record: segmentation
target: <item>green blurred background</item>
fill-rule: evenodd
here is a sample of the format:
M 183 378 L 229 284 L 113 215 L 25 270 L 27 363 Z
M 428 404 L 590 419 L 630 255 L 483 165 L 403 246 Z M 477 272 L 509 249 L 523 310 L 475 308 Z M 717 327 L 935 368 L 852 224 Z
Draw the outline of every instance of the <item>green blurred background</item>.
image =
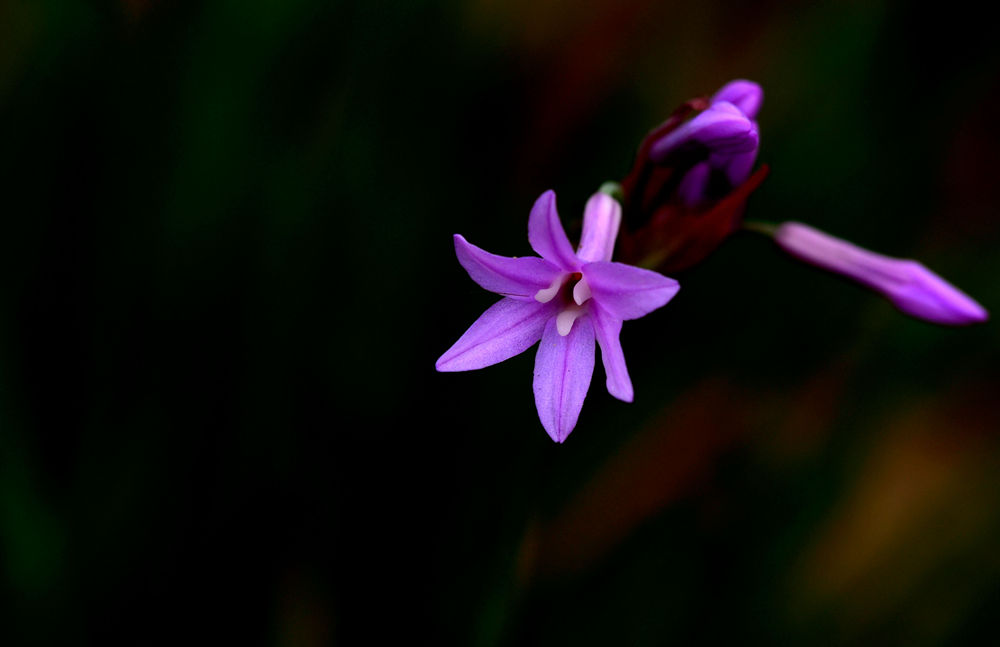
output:
M 433 362 L 494 299 L 471 282 L 454 259 L 451 235 L 457 232 L 494 253 L 524 255 L 527 211 L 541 191 L 554 187 L 571 233 L 587 198 L 602 181 L 624 176 L 639 139 L 682 101 L 744 76 L 764 85 L 761 158 L 773 172 L 749 204 L 751 219 L 803 221 L 887 254 L 917 257 L 999 314 L 1000 51 L 987 3 L 833 2 L 656 2 L 649 0 L 320 1 L 0 0 L 0 644 L 235 644 L 301 646 L 398 642 L 444 645 L 892 644 L 915 645 L 995 644 L 1000 638 L 1000 328 L 943 329 L 906 318 L 865 290 L 782 257 L 762 238 L 741 234 L 680 279 L 685 289 L 667 308 L 624 327 L 623 342 L 637 393 L 631 406 L 609 398 L 599 367 L 579 424 L 565 446 L 554 446 L 537 421 L 531 393 L 532 352 L 474 374 L 436 374 Z

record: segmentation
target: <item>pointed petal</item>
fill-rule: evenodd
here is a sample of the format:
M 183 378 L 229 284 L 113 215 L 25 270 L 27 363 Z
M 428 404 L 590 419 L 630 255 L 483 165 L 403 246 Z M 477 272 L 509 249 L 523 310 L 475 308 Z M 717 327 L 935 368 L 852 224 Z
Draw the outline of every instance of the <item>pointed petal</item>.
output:
M 575 427 L 591 380 L 595 361 L 594 352 L 595 333 L 589 317 L 583 317 L 576 321 L 568 335 L 563 336 L 558 333 L 555 320 L 550 320 L 546 325 L 536 357 L 533 384 L 536 406 L 542 425 L 553 440 L 561 444 Z
M 541 304 L 533 300 L 525 301 L 509 298 L 505 298 L 486 310 L 456 343 L 436 361 L 437 371 L 448 372 L 474 370 L 498 363 L 522 352 L 538 341 L 547 321 L 554 318 L 556 307 L 551 304 Z
M 760 85 L 752 81 L 740 79 L 732 81 L 723 86 L 711 99 L 712 103 L 724 101 L 734 104 L 744 114 L 750 119 L 755 119 L 763 101 L 763 91 Z
M 492 254 L 468 242 L 460 235 L 456 234 L 454 238 L 456 254 L 460 263 L 474 281 L 486 290 L 507 296 L 523 298 L 533 298 L 538 291 L 549 286 L 559 272 L 557 267 L 543 259 L 534 256 L 515 258 L 504 257 Z
M 917 261 L 901 261 L 908 264 L 909 282 L 895 288 L 888 295 L 892 303 L 904 313 L 938 324 L 959 326 L 979 323 L 988 320 L 989 316 L 985 308 L 966 294 Z
M 620 333 L 622 326 L 622 321 L 613 317 L 596 303 L 591 305 L 590 312 L 595 332 L 596 339 L 601 349 L 602 361 L 605 369 L 607 390 L 614 397 L 626 402 L 632 402 L 634 395 L 633 387 L 627 369 L 625 359 L 620 342 Z
M 651 160 L 658 163 L 664 161 L 672 152 L 691 146 L 700 146 L 707 149 L 709 153 L 733 154 L 744 153 L 755 149 L 758 144 L 758 135 L 751 121 L 735 106 L 728 102 L 722 101 L 712 105 L 707 109 L 665 136 L 651 146 L 649 156 Z
M 585 265 L 582 271 L 590 287 L 593 299 L 611 315 L 616 318 L 626 320 L 639 318 L 664 305 L 677 293 L 680 287 L 677 281 L 652 271 L 616 262 L 598 262 Z
M 966 325 L 988 320 L 988 313 L 981 305 L 917 261 L 889 257 L 870 251 L 801 223 L 786 221 L 775 230 L 775 242 L 788 253 L 801 260 L 826 270 L 846 276 L 882 294 L 901 311 L 915 317 L 943 325 Z
M 564 229 L 560 221 L 556 207 L 556 197 L 554 191 L 549 190 L 542 194 L 534 204 L 529 217 L 529 227 L 528 236 L 530 245 L 540 256 L 567 271 L 575 271 L 579 265 Z
M 622 217 L 621 205 L 610 195 L 600 192 L 593 195 L 588 201 L 585 208 L 582 234 L 579 248 L 576 257 L 585 262 L 611 260 Z

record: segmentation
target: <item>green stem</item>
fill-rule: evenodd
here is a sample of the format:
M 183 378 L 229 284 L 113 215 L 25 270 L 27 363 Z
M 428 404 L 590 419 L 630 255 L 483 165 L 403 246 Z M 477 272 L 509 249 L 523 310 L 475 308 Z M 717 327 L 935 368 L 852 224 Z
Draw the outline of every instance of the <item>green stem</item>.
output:
M 620 203 L 624 202 L 624 195 L 622 187 L 618 182 L 608 181 L 602 184 L 597 192 L 608 194 Z
M 762 221 L 746 220 L 742 224 L 742 229 L 753 232 L 773 237 L 778 226 L 776 223 L 771 223 Z

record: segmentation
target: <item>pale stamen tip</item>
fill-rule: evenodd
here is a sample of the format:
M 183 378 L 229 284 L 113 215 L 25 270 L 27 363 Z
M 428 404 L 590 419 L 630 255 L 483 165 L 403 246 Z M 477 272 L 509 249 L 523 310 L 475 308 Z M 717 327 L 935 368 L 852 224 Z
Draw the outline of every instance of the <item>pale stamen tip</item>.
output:
M 580 279 L 574 287 L 573 292 L 573 298 L 577 305 L 582 305 L 591 298 L 592 294 L 585 277 Z
M 584 313 L 584 309 L 577 306 L 570 306 L 560 312 L 556 318 L 556 326 L 558 334 L 565 337 L 569 334 L 576 319 L 580 317 Z
M 535 300 L 541 303 L 547 303 L 553 299 L 558 293 L 562 285 L 565 276 L 561 274 L 556 276 L 548 287 L 538 290 L 534 296 Z

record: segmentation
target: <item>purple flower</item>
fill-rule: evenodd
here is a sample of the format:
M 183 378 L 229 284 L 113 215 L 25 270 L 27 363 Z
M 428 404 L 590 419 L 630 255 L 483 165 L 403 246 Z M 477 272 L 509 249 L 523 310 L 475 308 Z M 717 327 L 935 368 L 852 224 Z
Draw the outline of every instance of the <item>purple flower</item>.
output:
M 530 245 L 541 257 L 511 258 L 493 255 L 467 242 L 461 235 L 454 235 L 455 247 L 459 262 L 479 286 L 505 297 L 488 309 L 436 363 L 437 371 L 461 371 L 479 369 L 515 356 L 541 340 L 535 359 L 534 380 L 535 402 L 542 425 L 555 442 L 562 443 L 574 428 L 591 380 L 595 359 L 595 340 L 600 347 L 610 395 L 630 403 L 634 395 L 619 338 L 623 320 L 639 318 L 666 304 L 679 290 L 678 282 L 651 271 L 610 261 L 621 220 L 621 207 L 613 198 L 600 192 L 591 197 L 586 206 L 580 246 L 574 253 L 557 213 L 554 191 L 547 191 L 536 202 L 529 217 L 528 236 Z
M 757 189 L 768 173 L 766 165 L 752 173 L 759 146 L 759 135 L 756 117 L 764 98 L 759 84 L 744 79 L 728 82 L 711 98 L 697 98 L 687 101 L 642 140 L 630 173 L 621 182 L 625 217 L 620 244 L 620 259 L 669 273 L 682 271 L 701 262 L 740 227 L 748 197 Z
M 795 222 L 786 222 L 776 228 L 773 238 L 782 249 L 799 259 L 826 270 L 846 276 L 883 295 L 899 310 L 909 315 L 934 323 L 946 325 L 965 325 L 985 321 L 988 317 L 987 311 L 975 301 L 917 261 L 893 258 L 872 252 L 803 224 Z
M 695 160 L 683 177 L 676 189 L 683 204 L 694 206 L 711 197 L 713 184 L 721 187 L 722 194 L 747 181 L 756 158 L 759 146 L 759 129 L 755 119 L 763 100 L 763 91 L 757 83 L 745 80 L 735 80 L 726 84 L 711 99 L 707 109 L 662 137 L 651 146 L 648 157 L 655 163 L 667 163 L 672 159 L 687 157 Z

